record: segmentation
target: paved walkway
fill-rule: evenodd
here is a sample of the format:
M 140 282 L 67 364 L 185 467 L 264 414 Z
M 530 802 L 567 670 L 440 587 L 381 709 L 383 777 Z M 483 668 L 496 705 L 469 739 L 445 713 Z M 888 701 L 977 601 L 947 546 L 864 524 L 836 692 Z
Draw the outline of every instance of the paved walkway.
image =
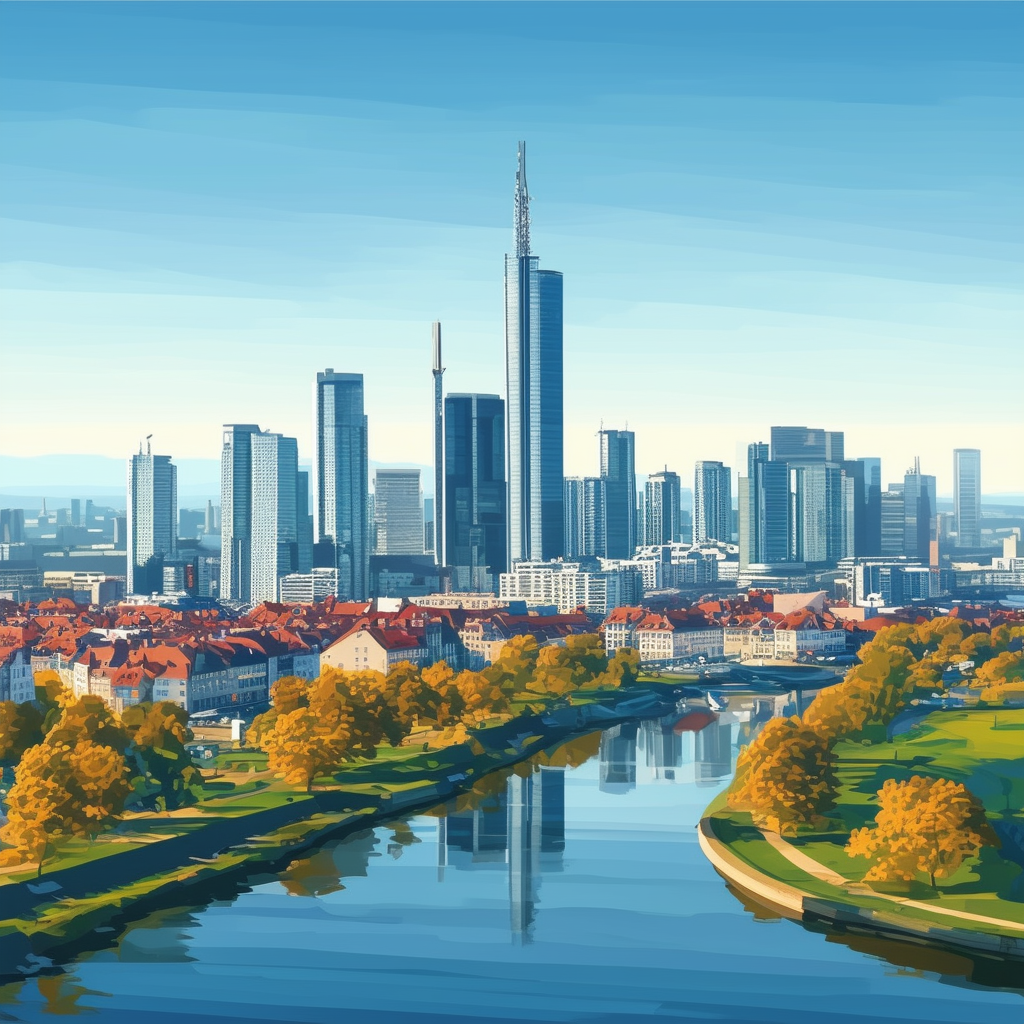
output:
M 863 883 L 854 883 L 797 849 L 776 833 L 762 830 L 762 835 L 769 845 L 800 870 L 828 884 L 857 895 L 868 895 L 900 905 L 925 910 L 932 913 L 961 920 L 996 926 L 1024 933 L 1024 924 L 1004 918 L 996 918 L 943 907 L 935 904 L 877 892 Z

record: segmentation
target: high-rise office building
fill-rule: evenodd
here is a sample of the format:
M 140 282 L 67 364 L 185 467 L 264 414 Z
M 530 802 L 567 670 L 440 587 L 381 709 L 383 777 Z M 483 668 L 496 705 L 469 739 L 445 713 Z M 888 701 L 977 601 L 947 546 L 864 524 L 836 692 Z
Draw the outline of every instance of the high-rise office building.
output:
M 843 432 L 826 430 L 801 426 L 772 426 L 771 431 L 771 460 L 799 464 L 810 462 L 842 462 L 845 457 Z
M 424 551 L 435 554 L 435 560 L 440 567 L 446 565 L 444 514 L 445 485 L 443 399 L 443 379 L 441 323 L 436 321 L 432 324 L 434 443 L 434 496 L 429 524 L 429 545 L 425 536 Z
M 299 565 L 299 538 L 300 488 L 308 488 L 307 476 L 298 472 L 297 440 L 270 432 L 251 434 L 251 495 L 250 590 L 248 600 L 254 603 L 278 601 L 279 595 L 279 580 L 290 573 L 308 571 L 309 566 Z M 301 502 L 304 512 L 306 502 Z
M 954 449 L 954 512 L 957 547 L 978 547 L 981 543 L 981 452 L 977 449 Z
M 790 467 L 788 463 L 769 459 L 769 446 L 761 441 L 748 446 L 747 476 L 740 478 L 740 507 L 739 511 L 740 563 L 743 568 L 751 564 L 773 564 L 791 561 L 791 521 Z
M 177 508 L 176 469 L 168 456 L 152 455 L 147 442 L 147 450 L 130 457 L 128 461 L 127 496 L 127 590 L 130 594 L 159 592 L 163 584 L 163 561 L 177 552 Z
M 219 596 L 225 600 L 249 603 L 279 600 L 279 580 L 290 573 L 309 572 L 312 559 L 312 524 L 309 512 L 309 474 L 298 469 L 297 440 L 259 429 L 256 425 L 226 425 L 224 429 L 221 465 L 221 550 Z
M 318 552 L 331 550 L 330 565 L 338 570 L 338 597 L 349 600 L 366 600 L 369 591 L 368 466 L 367 418 L 364 412 L 363 375 L 353 373 L 335 373 L 332 368 L 317 374 L 315 386 L 316 422 L 314 472 L 314 526 Z
M 644 488 L 642 505 L 643 511 L 643 543 L 647 545 L 661 545 L 682 541 L 681 494 L 681 483 L 679 475 L 666 469 L 649 476 Z
M 376 555 L 421 555 L 424 551 L 422 500 L 419 469 L 378 469 L 375 474 L 374 497 L 374 521 L 376 525 Z
M 791 555 L 795 561 L 813 563 L 835 562 L 846 555 L 846 511 L 848 504 L 845 499 L 843 472 L 837 464 L 823 463 L 797 465 L 790 467 L 791 521 Z
M 920 459 L 915 457 L 914 466 L 904 476 L 903 496 L 904 504 L 904 543 L 903 554 L 920 558 L 927 564 L 929 563 L 931 541 L 935 535 L 936 519 L 936 477 L 920 473 Z
M 260 428 L 254 424 L 224 425 L 221 460 L 221 534 L 220 597 L 228 601 L 249 602 L 251 593 L 252 475 L 252 436 L 260 434 Z
M 890 484 L 887 490 L 880 494 L 880 554 L 884 556 L 901 556 L 904 552 L 905 519 L 903 484 Z
M 507 376 L 507 418 L 509 555 L 511 560 L 546 560 L 564 554 L 564 474 L 562 274 L 539 268 L 538 258 L 530 253 L 529 197 L 526 180 L 525 143 L 520 141 L 515 193 L 514 252 L 505 257 L 505 328 Z
M 844 460 L 841 464 L 846 490 L 844 494 L 846 525 L 846 554 L 861 557 L 881 554 L 881 464 L 878 458 L 870 457 L 853 460 Z
M 24 509 L 0 509 L 0 543 L 11 544 L 20 544 L 25 542 Z
M 716 461 L 698 461 L 695 466 L 694 507 L 694 541 L 699 544 L 709 541 L 731 542 L 732 530 L 732 508 L 731 469 Z
M 583 477 L 566 477 L 564 483 L 563 497 L 564 519 L 564 539 L 565 557 L 570 558 L 576 558 L 583 554 Z
M 582 556 L 607 557 L 606 510 L 606 495 L 605 482 L 601 477 L 566 478 L 565 487 L 566 557 L 576 558 Z
M 600 450 L 600 472 L 605 488 L 605 508 L 604 512 L 607 554 L 607 558 L 631 558 L 635 551 L 637 536 L 637 515 L 635 461 L 635 433 L 628 430 L 603 429 L 599 432 Z
M 500 396 L 484 394 L 448 394 L 444 404 L 445 446 L 445 548 L 448 565 L 464 570 L 457 577 L 469 579 L 475 588 L 483 589 L 485 574 L 495 576 L 508 570 L 507 542 L 508 538 L 505 472 L 505 406 Z

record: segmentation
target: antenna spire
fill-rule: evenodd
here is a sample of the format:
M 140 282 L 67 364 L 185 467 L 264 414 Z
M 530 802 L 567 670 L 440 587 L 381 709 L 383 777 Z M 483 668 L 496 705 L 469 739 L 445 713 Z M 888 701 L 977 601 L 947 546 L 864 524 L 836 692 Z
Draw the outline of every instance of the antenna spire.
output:
M 526 142 L 521 140 L 518 144 L 518 162 L 515 187 L 514 208 L 514 241 L 515 253 L 517 257 L 530 256 L 530 240 L 529 197 L 526 175 Z

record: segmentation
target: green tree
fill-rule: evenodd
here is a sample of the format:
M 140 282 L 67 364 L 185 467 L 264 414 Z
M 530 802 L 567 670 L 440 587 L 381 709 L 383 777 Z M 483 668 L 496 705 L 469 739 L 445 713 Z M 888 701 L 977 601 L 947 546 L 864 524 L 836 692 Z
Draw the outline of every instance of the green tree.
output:
M 42 742 L 44 714 L 33 702 L 16 703 L 11 701 L 0 702 L 0 766 L 16 765 L 28 748 Z
M 151 804 L 161 810 L 172 810 L 197 802 L 193 787 L 200 783 L 201 776 L 185 746 L 194 735 L 187 727 L 188 713 L 172 701 L 141 703 L 127 708 L 121 715 L 121 723 L 129 740 L 126 758 L 133 772 L 133 787 L 143 803 Z

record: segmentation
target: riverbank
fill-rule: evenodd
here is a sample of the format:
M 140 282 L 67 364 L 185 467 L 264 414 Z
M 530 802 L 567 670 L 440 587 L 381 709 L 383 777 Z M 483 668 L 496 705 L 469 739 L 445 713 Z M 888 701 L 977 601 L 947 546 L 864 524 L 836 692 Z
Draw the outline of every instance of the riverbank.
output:
M 734 887 L 783 916 L 804 922 L 822 921 L 836 928 L 949 946 L 1024 961 L 1024 825 L 1019 794 L 1024 784 L 1021 762 L 1024 711 L 978 710 L 933 713 L 906 735 L 868 747 L 850 742 L 836 744 L 838 797 L 830 828 L 790 840 L 754 827 L 749 814 L 728 809 L 724 794 L 709 807 L 700 825 L 700 844 L 717 871 Z M 868 865 L 860 858 L 850 858 L 843 849 L 851 831 L 872 821 L 876 808 L 875 794 L 887 778 L 906 779 L 915 774 L 963 781 L 984 803 L 990 820 L 1002 842 L 1002 850 L 984 849 L 980 858 L 965 866 L 935 889 L 921 882 L 870 886 L 861 881 Z
M 674 709 L 677 697 L 673 688 L 651 687 L 588 695 L 586 703 L 554 707 L 539 714 L 524 714 L 500 726 L 475 733 L 470 742 L 428 752 L 432 769 L 388 791 L 365 784 L 295 794 L 292 802 L 198 823 L 191 831 L 51 873 L 38 880 L 10 881 L 1 888 L 5 919 L 0 922 L 0 975 L 15 976 L 65 949 L 82 943 L 95 930 L 116 931 L 119 925 L 165 902 L 186 902 L 239 877 L 276 869 L 325 839 L 344 836 L 447 801 L 486 776 L 509 767 L 569 738 L 635 718 L 665 714 Z

